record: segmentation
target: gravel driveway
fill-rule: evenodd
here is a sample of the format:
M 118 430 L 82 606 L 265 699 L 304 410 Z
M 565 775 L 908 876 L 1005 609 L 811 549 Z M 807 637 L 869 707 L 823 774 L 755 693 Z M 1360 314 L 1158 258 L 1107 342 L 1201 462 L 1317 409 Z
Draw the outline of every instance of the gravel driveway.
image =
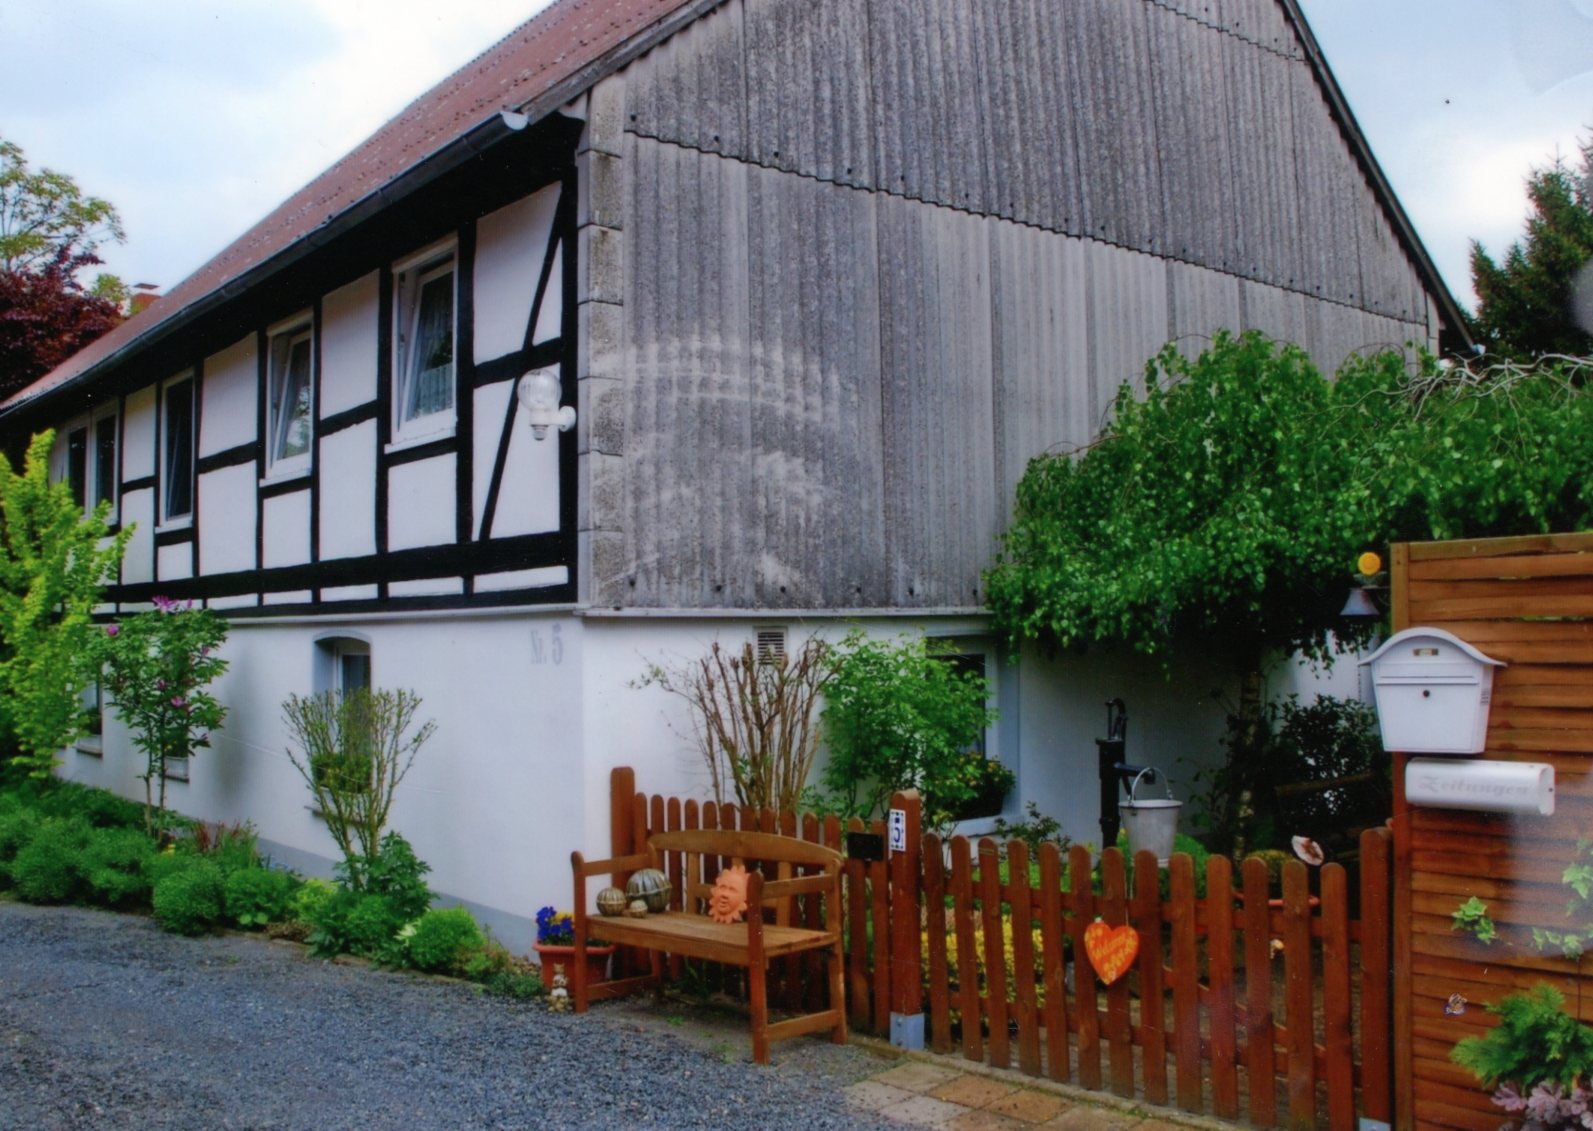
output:
M 745 1021 L 651 1003 L 600 1005 L 584 1016 L 550 1014 L 543 1005 L 486 997 L 470 986 L 312 959 L 295 946 L 236 936 L 191 940 L 165 935 L 149 919 L 74 908 L 41 908 L 0 901 L 0 1128 L 114 1128 L 411 1129 L 645 1127 L 878 1128 L 865 1113 L 847 1111 L 842 1088 L 888 1065 L 862 1049 L 805 1038 L 776 1044 L 772 1069 L 751 1065 Z

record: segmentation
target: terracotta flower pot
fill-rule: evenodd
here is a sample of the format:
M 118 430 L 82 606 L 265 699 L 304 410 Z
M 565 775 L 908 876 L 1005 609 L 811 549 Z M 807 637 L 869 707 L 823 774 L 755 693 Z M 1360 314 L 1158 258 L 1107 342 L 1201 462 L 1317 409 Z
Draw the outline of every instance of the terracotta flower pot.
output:
M 567 978 L 571 978 L 576 949 L 571 945 L 533 944 L 542 968 L 545 985 L 551 985 L 554 966 L 563 966 Z M 608 959 L 617 948 L 613 945 L 587 945 L 586 950 L 587 985 L 608 980 Z

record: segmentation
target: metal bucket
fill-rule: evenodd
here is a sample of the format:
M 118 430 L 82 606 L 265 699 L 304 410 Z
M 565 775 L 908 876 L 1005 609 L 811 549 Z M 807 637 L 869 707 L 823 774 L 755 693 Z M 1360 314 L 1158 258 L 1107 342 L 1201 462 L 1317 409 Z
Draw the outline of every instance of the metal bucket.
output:
M 1173 852 L 1180 810 L 1183 803 L 1170 797 L 1158 800 L 1138 799 L 1136 793 L 1142 774 L 1136 777 L 1130 792 L 1130 800 L 1120 806 L 1121 821 L 1127 834 L 1131 854 L 1148 851 L 1154 854 L 1159 866 L 1166 867 Z

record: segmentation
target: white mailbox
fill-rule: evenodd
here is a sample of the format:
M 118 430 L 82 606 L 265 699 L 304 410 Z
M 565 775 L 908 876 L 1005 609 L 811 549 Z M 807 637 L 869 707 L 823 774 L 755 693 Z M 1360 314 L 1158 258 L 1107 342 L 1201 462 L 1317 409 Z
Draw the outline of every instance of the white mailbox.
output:
M 1484 751 L 1494 669 L 1503 665 L 1445 630 L 1415 626 L 1395 634 L 1361 664 L 1370 665 L 1384 748 L 1393 753 L 1475 754 Z
M 1411 806 L 1446 808 L 1550 816 L 1555 810 L 1555 768 L 1548 763 L 1495 761 L 1482 759 L 1465 761 L 1411 758 L 1406 765 L 1406 801 Z

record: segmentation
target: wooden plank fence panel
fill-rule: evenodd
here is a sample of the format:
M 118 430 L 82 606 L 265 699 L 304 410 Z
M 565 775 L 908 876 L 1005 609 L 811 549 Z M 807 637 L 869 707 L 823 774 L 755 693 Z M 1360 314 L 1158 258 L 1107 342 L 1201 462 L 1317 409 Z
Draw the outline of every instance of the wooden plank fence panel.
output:
M 1361 837 L 1360 922 L 1351 921 L 1347 872 L 1337 863 L 1322 868 L 1320 913 L 1312 912 L 1309 871 L 1298 860 L 1285 863 L 1282 907 L 1269 907 L 1266 863 L 1254 858 L 1242 864 L 1243 902 L 1236 905 L 1234 864 L 1218 855 L 1206 863 L 1206 896 L 1198 901 L 1192 861 L 1179 854 L 1161 871 L 1147 852 L 1133 860 L 1132 883 L 1122 852 L 1108 849 L 1095 869 L 1088 850 L 1077 845 L 1065 860 L 1055 845 L 1042 846 L 1032 866 L 1025 843 L 915 835 L 916 851 L 872 863 L 848 859 L 845 866 L 846 979 L 854 1028 L 886 1032 L 893 1012 L 927 1009 L 931 1048 L 1002 1066 L 1162 1105 L 1169 1097 L 1168 1060 L 1176 1071 L 1175 1103 L 1194 1113 L 1209 1109 L 1221 1119 L 1239 1119 L 1243 1097 L 1252 1124 L 1352 1131 L 1357 1114 L 1376 1119 L 1391 1112 L 1390 876 L 1393 839 L 1385 828 Z M 1417 994 L 1412 1037 L 1422 1110 L 1440 1121 L 1483 1111 L 1468 1075 L 1445 1060 L 1458 1031 L 1483 1031 L 1485 1014 L 1446 1019 L 1436 1004 L 1444 987 L 1459 987 L 1480 1004 L 1492 989 L 1550 978 L 1574 991 L 1575 983 L 1551 958 L 1524 958 L 1484 981 L 1465 941 L 1448 937 L 1448 914 L 1462 891 L 1484 891 L 1502 915 L 1528 916 L 1563 904 L 1553 846 L 1547 839 L 1516 872 L 1494 876 L 1465 864 L 1428 869 L 1414 898 L 1416 924 L 1426 930 L 1405 983 Z M 842 821 L 629 792 L 618 774 L 610 783 L 618 813 L 610 825 L 618 855 L 666 828 L 757 829 L 843 847 Z M 1103 989 L 1084 954 L 1083 931 L 1095 918 L 1134 929 L 1141 943 L 1133 974 Z M 802 958 L 772 966 L 769 993 L 789 1009 L 803 1009 L 825 991 L 826 972 Z M 1454 840 L 1457 852 L 1493 835 L 1488 824 L 1449 813 L 1422 817 L 1431 838 Z M 681 853 L 662 859 L 679 907 L 691 881 L 710 882 L 727 860 L 703 860 L 701 875 L 689 876 Z M 708 962 L 700 967 L 716 989 L 742 994 L 744 973 Z M 799 897 L 792 905 L 792 922 L 816 927 L 825 910 L 815 897 Z M 1358 1037 L 1351 980 L 1359 977 Z M 1282 1003 L 1284 1025 L 1272 1013 L 1275 992 Z M 1318 1124 L 1318 1097 L 1325 1097 L 1326 1124 Z M 871 832 L 884 839 L 886 823 L 875 819 Z M 671 957 L 672 977 L 690 964 Z M 907 968 L 923 970 L 907 984 Z
M 923 849 L 924 899 L 926 929 L 930 1026 L 930 1047 L 937 1053 L 947 1054 L 952 1051 L 951 1023 L 950 974 L 947 951 L 946 880 L 943 848 L 937 835 L 929 834 L 925 837 Z
M 1141 1051 L 1142 1076 L 1146 1101 L 1165 1106 L 1168 1101 L 1167 1053 L 1166 1045 L 1164 953 L 1162 939 L 1163 914 L 1159 885 L 1159 869 L 1136 866 L 1134 879 L 1135 895 L 1132 916 L 1140 938 L 1139 969 L 1141 1025 L 1144 1035 Z
M 1008 872 L 1010 882 L 1011 930 L 1014 973 L 1014 1003 L 1019 1039 L 1018 1062 L 1020 1070 L 1029 1076 L 1038 1076 L 1040 1072 L 1039 1019 L 1036 1006 L 1035 961 L 1033 937 L 1033 916 L 1027 845 L 1021 841 L 1011 841 L 1007 847 Z
M 1084 944 L 1085 927 L 1093 920 L 1095 909 L 1092 888 L 1092 867 L 1089 849 L 1076 844 L 1070 850 L 1070 901 L 1072 912 L 1070 927 L 1075 968 L 1075 1002 L 1078 1021 L 1078 1081 L 1084 1088 L 1099 1090 L 1102 1082 L 1099 1031 L 1098 1000 L 1095 975 L 1086 955 Z
M 1172 925 L 1173 992 L 1175 1019 L 1173 1037 L 1175 1053 L 1177 1103 L 1187 1112 L 1203 1111 L 1203 1080 L 1197 975 L 1197 944 L 1195 914 L 1195 891 L 1192 862 L 1187 855 L 1175 855 L 1170 862 L 1170 892 L 1173 910 Z
M 1207 863 L 1207 942 L 1212 1093 L 1213 1112 L 1218 1118 L 1232 1120 L 1239 1116 L 1233 922 L 1232 863 L 1226 856 L 1211 856 Z
M 1066 1081 L 1071 1079 L 1069 1048 L 1070 1038 L 1066 1000 L 1066 976 L 1065 972 L 1061 854 L 1056 844 L 1048 842 L 1041 846 L 1039 855 L 1041 879 L 1041 931 L 1045 995 L 1044 1022 L 1047 1039 L 1047 1075 L 1053 1080 Z M 1082 968 L 1075 953 L 1075 978 L 1082 977 Z
M 870 913 L 872 926 L 870 971 L 872 1002 L 871 1028 L 876 1034 L 888 1032 L 890 1009 L 890 972 L 888 962 L 890 933 L 888 863 L 883 859 L 870 862 L 868 868 Z M 883 838 L 886 834 L 884 820 L 877 818 L 872 821 L 870 831 L 875 835 Z
M 1003 927 L 1001 911 L 1002 893 L 1000 881 L 998 849 L 994 841 L 986 836 L 978 842 L 980 909 L 984 943 L 987 1015 L 989 1019 L 989 1061 L 994 1066 L 1004 1068 L 1010 1066 L 1010 1045 L 1008 1028 L 1007 987 L 1004 957 Z
M 1134 1094 L 1133 1049 L 1129 982 L 1125 976 L 1107 986 L 1106 1030 L 1111 1087 L 1115 1094 L 1131 1098 Z M 1102 883 L 1102 898 L 1098 913 L 1109 926 L 1119 927 L 1128 923 L 1124 855 L 1117 848 L 1108 848 L 1103 852 L 1101 861 Z
M 964 836 L 956 836 L 951 842 L 953 875 L 952 886 L 956 909 L 954 918 L 957 943 L 958 981 L 958 1006 L 961 1015 L 962 1045 L 965 1059 L 983 1062 L 984 1048 L 981 1027 L 981 1011 L 973 909 L 975 901 L 969 842 Z
M 1326 1064 L 1325 1076 L 1330 1131 L 1353 1131 L 1355 1126 L 1354 1073 L 1351 1031 L 1351 983 L 1348 929 L 1348 879 L 1342 864 L 1330 863 L 1321 869 L 1321 905 L 1324 934 L 1322 946 L 1323 994 L 1323 1027 Z
M 1242 869 L 1244 895 L 1243 930 L 1246 991 L 1246 1057 L 1250 1122 L 1268 1127 L 1275 1122 L 1276 1110 L 1275 1076 L 1276 1072 L 1275 1043 L 1276 1038 L 1272 997 L 1270 916 L 1268 907 L 1269 879 L 1265 861 L 1252 856 L 1243 862 Z
M 1286 1046 L 1288 1057 L 1288 1072 L 1289 1126 L 1294 1129 L 1311 1129 L 1315 1121 L 1315 1078 L 1312 951 L 1310 927 L 1309 880 L 1305 865 L 1300 860 L 1288 860 L 1283 867 L 1285 999 Z

